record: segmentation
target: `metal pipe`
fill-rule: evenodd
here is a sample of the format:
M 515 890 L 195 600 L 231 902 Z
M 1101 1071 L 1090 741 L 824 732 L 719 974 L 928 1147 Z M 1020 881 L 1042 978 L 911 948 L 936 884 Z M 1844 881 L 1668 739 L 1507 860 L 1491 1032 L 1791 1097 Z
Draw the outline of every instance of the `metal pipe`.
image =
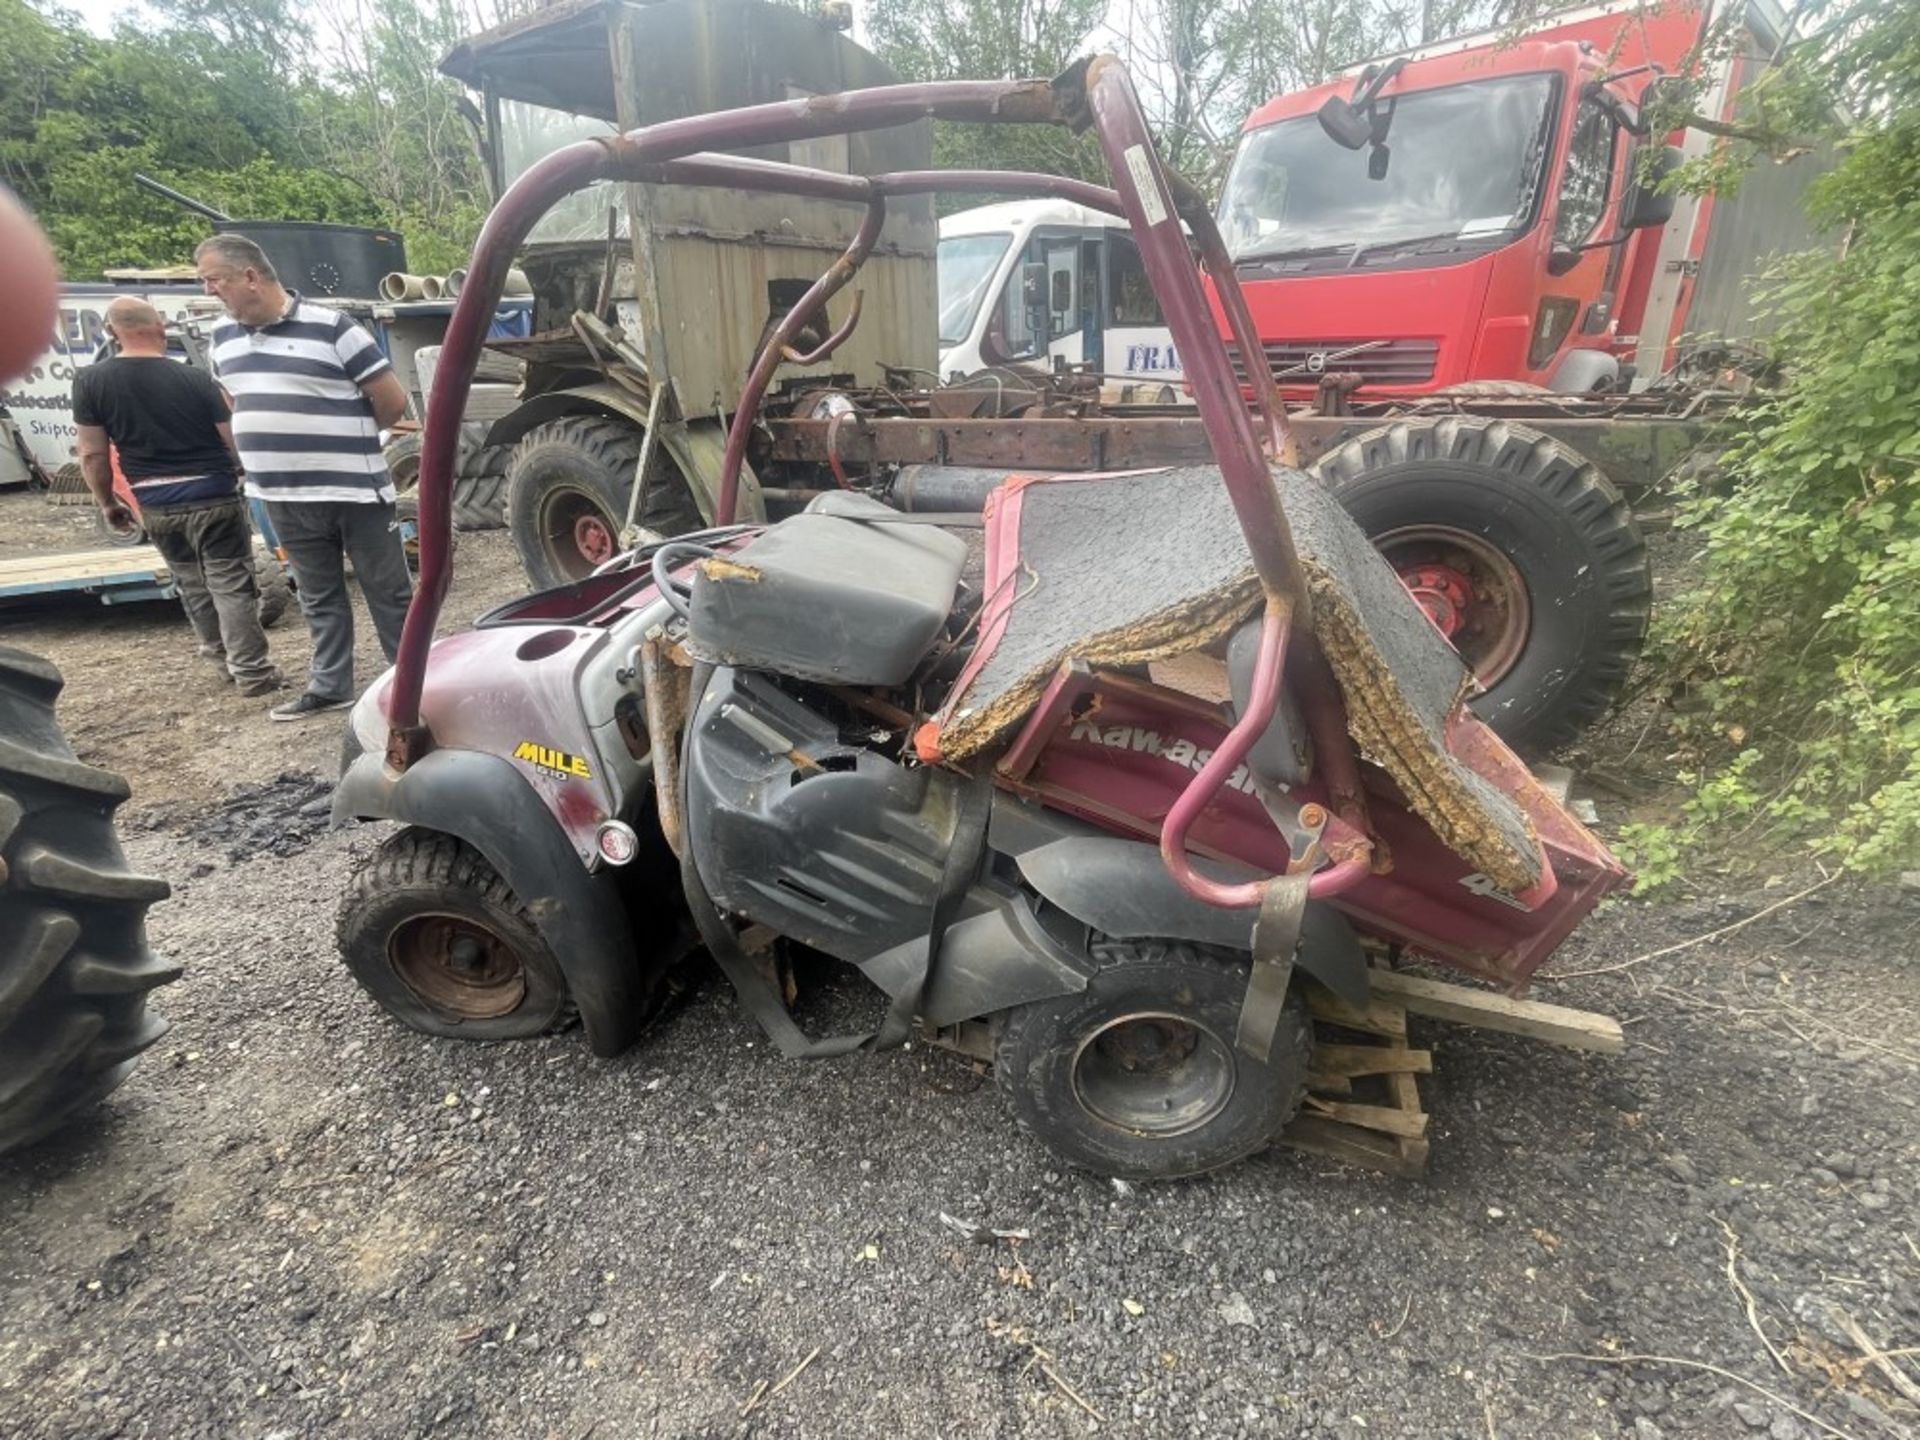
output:
M 140 172 L 133 172 L 132 178 L 138 185 L 191 211 L 217 222 L 231 222 L 233 217 L 204 202 L 195 199 Z
M 980 170 L 894 172 L 873 177 L 874 186 L 889 196 L 941 192 L 963 192 L 1065 199 L 1124 219 L 1119 194 L 1111 188 L 1076 179 L 1031 172 Z
M 1271 594 L 1263 615 L 1248 705 L 1213 754 L 1175 800 L 1162 825 L 1160 849 L 1165 866 L 1181 888 L 1207 904 L 1229 908 L 1248 908 L 1260 905 L 1266 879 L 1229 885 L 1211 879 L 1194 870 L 1186 851 L 1187 832 L 1212 797 L 1230 777 L 1271 722 L 1277 706 L 1280 677 L 1284 669 L 1292 605 L 1284 594 Z
M 1274 461 L 1291 469 L 1298 466 L 1298 449 L 1288 423 L 1276 380 L 1265 363 L 1264 350 L 1225 242 L 1203 197 L 1182 176 L 1168 172 L 1176 202 L 1193 235 L 1236 344 L 1245 361 L 1244 366 L 1267 437 L 1267 451 Z
M 1144 117 L 1124 67 L 1114 56 L 1097 56 L 1086 69 L 1086 88 L 1097 134 L 1139 246 L 1141 258 L 1183 362 L 1183 369 L 1260 579 L 1269 596 L 1290 596 L 1297 623 L 1308 625 L 1310 603 L 1288 524 L 1241 391 L 1203 295 Z
M 1060 99 L 1046 81 L 1016 80 L 905 85 L 786 101 L 666 122 L 609 139 L 576 142 L 546 156 L 518 178 L 490 213 L 476 241 L 468 276 L 448 326 L 430 400 L 419 479 L 420 575 L 404 627 L 388 702 L 388 764 L 402 769 L 427 750 L 430 741 L 420 723 L 419 706 L 427 655 L 450 580 L 451 480 L 464 401 L 489 323 L 501 297 L 513 255 L 536 221 L 559 199 L 595 181 L 645 174 L 646 167 L 716 149 L 734 149 L 817 136 L 879 129 L 932 117 L 964 122 L 1069 123 Z
M 751 430 L 765 392 L 794 337 L 823 310 L 828 300 L 847 284 L 876 244 L 887 213 L 884 199 L 876 197 L 869 202 L 867 214 L 844 252 L 783 317 L 755 360 L 730 423 L 714 508 L 714 525 L 732 524 L 736 506 L 739 476 Z
M 786 362 L 802 366 L 811 366 L 823 363 L 851 337 L 859 322 L 864 292 L 855 291 L 849 315 L 844 322 L 813 351 L 804 353 L 797 351 L 791 344 L 781 347 L 781 356 Z

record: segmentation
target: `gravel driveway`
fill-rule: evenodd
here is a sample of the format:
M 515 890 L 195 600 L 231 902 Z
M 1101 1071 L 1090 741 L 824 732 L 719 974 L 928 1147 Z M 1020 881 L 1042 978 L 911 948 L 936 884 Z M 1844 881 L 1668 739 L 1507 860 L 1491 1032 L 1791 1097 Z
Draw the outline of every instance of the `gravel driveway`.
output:
M 1771 1436 L 1915 1434 L 1920 1388 L 1920 983 L 1920 907 L 1911 895 L 1830 886 L 1724 938 L 1540 993 L 1621 1016 L 1633 1044 L 1615 1059 L 1416 1021 L 1436 1056 L 1430 1177 L 1396 1182 L 1282 1151 L 1204 1181 L 1131 1189 L 1065 1169 L 1013 1129 L 988 1079 L 954 1056 L 914 1049 L 814 1064 L 779 1060 L 716 983 L 695 989 L 623 1058 L 594 1060 L 576 1032 L 493 1048 L 424 1039 L 389 1023 L 357 990 L 332 954 L 333 908 L 350 866 L 381 833 L 318 826 L 336 731 L 267 726 L 182 661 L 169 617 L 88 612 L 0 628 L 68 669 L 66 716 L 84 755 L 132 773 L 127 845 L 136 867 L 176 881 L 151 921 L 157 944 L 188 967 L 157 1003 L 175 1027 L 91 1121 L 0 1168 L 0 1431 L 7 1437 L 796 1436 Z M 1558 969 L 1601 968 L 1730 925 L 1808 883 L 1791 874 L 1775 889 L 1669 906 L 1613 905 L 1562 952 Z M 516 584 L 502 536 L 463 537 L 457 611 L 467 616 Z M 1032 1236 L 976 1244 L 941 1215 Z M 1872 1365 L 1862 1347 L 1908 1352 Z

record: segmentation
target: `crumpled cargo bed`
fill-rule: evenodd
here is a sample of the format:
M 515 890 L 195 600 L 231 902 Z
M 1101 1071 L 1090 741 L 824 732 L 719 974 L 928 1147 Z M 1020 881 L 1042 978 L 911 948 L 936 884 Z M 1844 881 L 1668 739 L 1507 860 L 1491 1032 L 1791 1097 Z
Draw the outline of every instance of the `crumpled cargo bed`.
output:
M 921 744 L 944 761 L 961 762 L 995 747 L 1025 718 L 1060 665 L 1073 658 L 1097 665 L 1139 665 L 1216 645 L 1258 609 L 1261 589 L 1228 495 L 1216 468 L 1198 467 L 1123 474 L 1019 477 L 993 496 L 986 509 L 986 591 L 980 645 Z M 1275 469 L 1274 475 L 1312 595 L 1314 631 L 1342 688 L 1352 736 L 1362 755 L 1385 770 L 1447 846 L 1511 892 L 1527 891 L 1542 877 L 1534 831 L 1521 808 L 1447 749 L 1448 721 L 1467 696 L 1471 675 L 1353 521 L 1321 486 L 1300 472 Z

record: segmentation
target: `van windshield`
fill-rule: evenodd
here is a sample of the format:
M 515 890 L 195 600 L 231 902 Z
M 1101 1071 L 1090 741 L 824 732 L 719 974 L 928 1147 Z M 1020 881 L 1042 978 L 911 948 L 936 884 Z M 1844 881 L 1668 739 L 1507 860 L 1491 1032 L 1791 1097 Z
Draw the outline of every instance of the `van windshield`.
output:
M 1321 258 L 1335 265 L 1404 247 L 1505 241 L 1525 227 L 1534 212 L 1552 126 L 1553 76 L 1536 74 L 1484 80 L 1383 98 L 1379 106 L 1393 105 L 1384 178 L 1369 177 L 1370 147 L 1350 152 L 1328 136 L 1312 114 L 1276 122 L 1244 135 L 1223 190 L 1217 219 L 1236 261 Z
M 941 238 L 937 248 L 938 304 L 938 343 L 945 348 L 965 341 L 981 308 L 999 261 L 1010 243 L 1011 235 L 982 234 Z

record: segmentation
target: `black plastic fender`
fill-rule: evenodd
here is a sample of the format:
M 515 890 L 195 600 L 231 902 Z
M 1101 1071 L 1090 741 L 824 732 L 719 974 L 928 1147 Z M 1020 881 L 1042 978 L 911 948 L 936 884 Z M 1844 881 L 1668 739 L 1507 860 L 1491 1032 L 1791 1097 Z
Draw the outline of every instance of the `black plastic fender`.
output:
M 1179 939 L 1250 952 L 1256 909 L 1225 909 L 1198 901 L 1179 888 L 1153 845 L 1106 834 L 1000 794 L 996 797 L 989 832 L 989 846 L 1013 859 L 1024 880 L 1046 899 L 1096 930 L 1116 939 Z M 1308 902 L 1295 965 L 1349 1004 L 1364 1006 L 1369 996 L 1366 957 L 1347 919 L 1325 903 Z M 1224 862 L 1195 858 L 1195 868 L 1212 879 L 1236 883 L 1256 876 L 1253 870 Z
M 364 752 L 348 760 L 334 795 L 333 824 L 356 818 L 393 820 L 453 835 L 477 848 L 525 905 L 561 965 L 592 1050 L 600 1056 L 615 1056 L 635 1041 L 645 1012 L 646 990 L 627 913 L 607 874 L 589 873 L 539 797 L 515 767 L 503 757 L 467 750 L 436 750 L 396 777 L 387 772 L 382 755 Z

